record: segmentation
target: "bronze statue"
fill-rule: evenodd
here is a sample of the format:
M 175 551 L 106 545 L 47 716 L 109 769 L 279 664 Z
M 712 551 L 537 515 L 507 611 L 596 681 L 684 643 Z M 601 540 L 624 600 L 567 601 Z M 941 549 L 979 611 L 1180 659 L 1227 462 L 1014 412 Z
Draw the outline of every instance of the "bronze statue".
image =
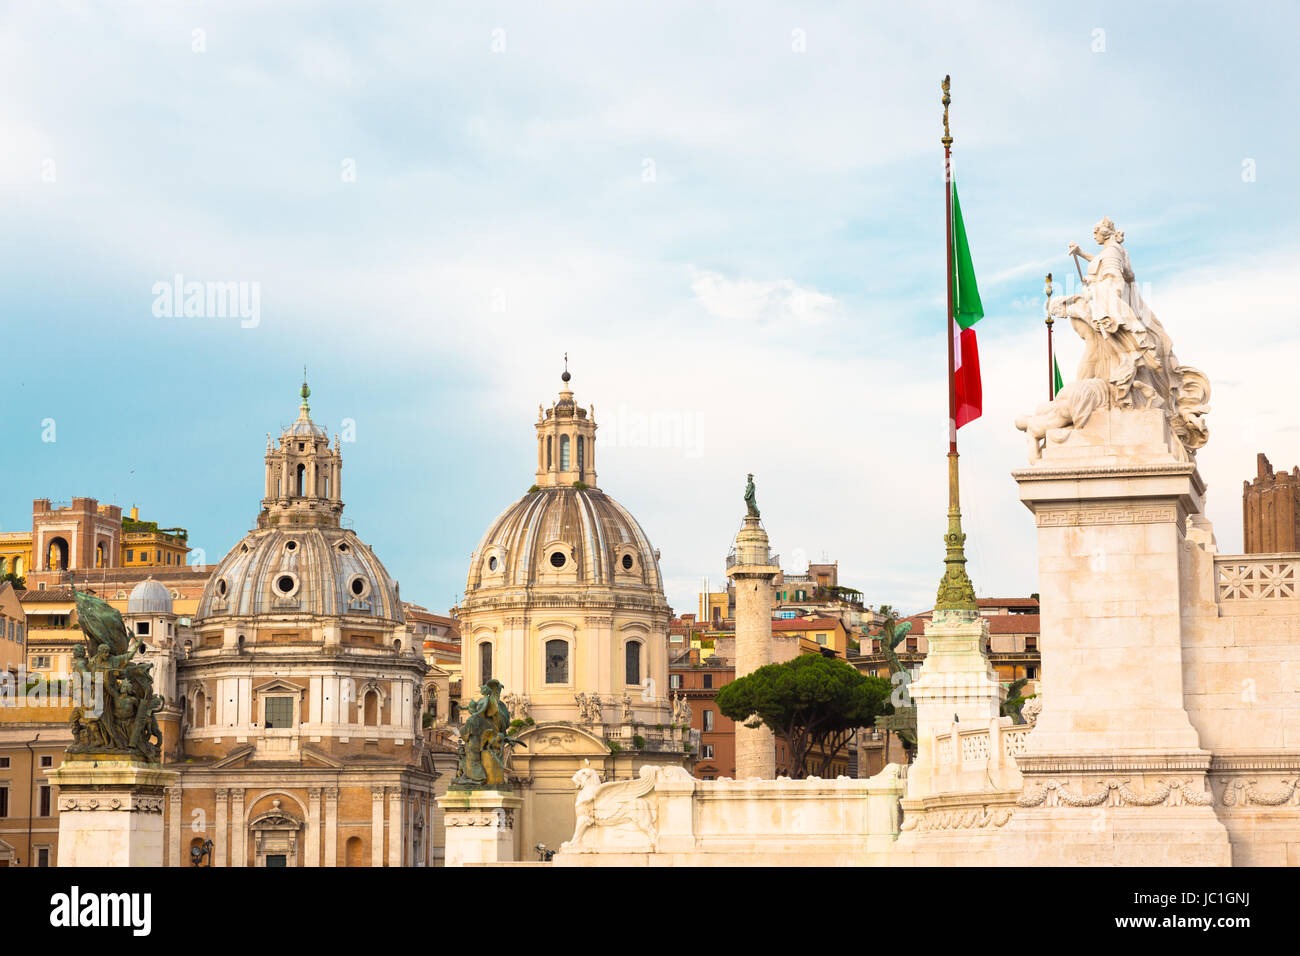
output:
M 493 677 L 480 688 L 483 696 L 468 705 L 468 716 L 461 730 L 458 773 L 449 786 L 454 789 L 507 789 L 507 748 L 514 745 L 527 746 L 509 734 L 511 718 L 509 710 L 501 698 L 502 684 Z
M 747 477 L 747 483 L 745 488 L 744 497 L 747 507 L 747 515 L 756 518 L 760 517 L 760 513 L 756 503 L 756 491 L 752 472 Z
M 119 613 L 106 602 L 92 595 L 77 590 L 74 595 L 80 625 L 87 641 L 73 649 L 73 668 L 84 689 L 93 693 L 93 705 L 82 704 L 74 709 L 69 722 L 74 738 L 68 752 L 73 759 L 89 759 L 106 755 L 134 757 L 152 763 L 160 762 L 161 733 L 155 716 L 164 704 L 164 698 L 154 693 L 149 664 L 133 660 L 144 646 L 142 641 L 132 641 Z

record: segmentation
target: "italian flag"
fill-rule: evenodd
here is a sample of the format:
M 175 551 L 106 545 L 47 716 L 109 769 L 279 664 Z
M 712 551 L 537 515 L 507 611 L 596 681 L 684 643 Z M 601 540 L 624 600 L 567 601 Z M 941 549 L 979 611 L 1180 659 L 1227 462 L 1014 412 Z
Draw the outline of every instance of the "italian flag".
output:
M 954 180 L 952 184 L 954 291 L 954 372 L 956 399 L 956 411 L 955 428 L 959 428 L 982 415 L 982 389 L 977 344 L 974 325 L 984 316 Z

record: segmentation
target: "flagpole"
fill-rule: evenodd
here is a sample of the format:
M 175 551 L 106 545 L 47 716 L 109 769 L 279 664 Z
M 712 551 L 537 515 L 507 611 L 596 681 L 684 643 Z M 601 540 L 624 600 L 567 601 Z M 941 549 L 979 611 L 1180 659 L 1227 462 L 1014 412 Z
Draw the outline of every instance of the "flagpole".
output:
M 951 159 L 952 138 L 949 127 L 950 76 L 945 76 L 942 85 L 943 120 L 944 134 L 941 140 L 945 153 L 946 258 L 949 416 L 949 449 L 948 453 L 949 491 L 948 529 L 944 539 L 946 544 L 945 569 L 938 589 L 935 611 L 959 611 L 977 615 L 978 608 L 972 584 L 965 570 L 964 542 L 966 537 L 962 530 L 959 497 L 959 476 L 957 442 L 957 404 L 955 374 L 955 318 L 953 202 Z
M 1049 401 L 1055 399 L 1055 383 L 1053 341 L 1053 327 L 1054 321 L 1050 311 L 1050 300 L 1053 289 L 1052 284 L 1052 273 L 1047 273 L 1045 284 L 1045 323 L 1047 327 L 1048 362 L 1047 369 L 1049 388 Z
M 955 379 L 954 304 L 953 217 L 952 204 L 951 149 L 953 141 L 949 128 L 948 108 L 950 104 L 950 76 L 945 76 L 942 85 L 942 95 L 944 135 L 941 140 L 945 154 L 946 265 L 947 270 L 946 281 L 947 310 L 949 418 L 949 456 L 957 456 L 957 404 Z M 956 485 L 953 481 L 950 492 L 950 505 L 956 507 Z

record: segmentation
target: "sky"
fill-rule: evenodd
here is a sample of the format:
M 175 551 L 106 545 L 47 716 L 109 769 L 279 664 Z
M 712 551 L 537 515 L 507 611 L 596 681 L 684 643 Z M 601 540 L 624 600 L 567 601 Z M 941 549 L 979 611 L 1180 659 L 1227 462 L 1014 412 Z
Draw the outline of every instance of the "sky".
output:
M 294 419 L 305 365 L 314 420 L 343 434 L 345 512 L 413 601 L 444 611 L 461 595 L 471 554 L 493 518 L 534 483 L 536 406 L 554 401 L 566 352 L 577 402 L 595 407 L 599 485 L 633 513 L 658 549 L 669 603 L 690 613 L 706 580 L 716 589 L 742 516 L 745 473 L 754 472 L 765 525 L 787 571 L 828 558 L 871 605 L 929 608 L 942 571 L 947 424 L 940 79 L 952 74 L 954 163 L 986 316 L 978 325 L 986 410 L 959 433 L 970 574 L 980 596 L 1024 596 L 1037 590 L 1034 528 L 1009 472 L 1026 464 L 1025 438 L 1011 422 L 1047 398 L 1042 275 L 1072 276 L 1067 242 L 1092 249 L 1092 223 L 1110 215 L 1124 232 L 1139 283 L 1184 361 L 1211 379 L 1210 443 L 1198 454 L 1221 552 L 1241 551 L 1240 488 L 1262 450 L 1279 469 L 1300 465 L 1300 436 L 1291 384 L 1300 351 L 1294 97 L 1299 12 L 1280 3 L 1166 5 L 665 3 L 98 4 L 12 3 L 0 8 L 0 335 L 0 530 L 29 530 L 31 499 L 91 496 L 189 530 L 196 556 L 215 563 L 254 525 L 263 486 L 265 438 Z M 242 284 L 244 310 L 173 316 L 165 307 L 176 280 Z M 1058 325 L 1060 365 L 1071 380 L 1082 343 Z

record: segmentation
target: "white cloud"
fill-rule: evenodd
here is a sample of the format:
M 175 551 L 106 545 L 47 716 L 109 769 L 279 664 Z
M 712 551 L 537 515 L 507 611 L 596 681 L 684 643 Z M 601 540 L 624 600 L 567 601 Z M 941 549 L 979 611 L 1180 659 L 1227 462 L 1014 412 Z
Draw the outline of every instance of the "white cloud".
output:
M 815 324 L 827 320 L 831 315 L 836 302 L 833 297 L 813 289 L 801 287 L 791 279 L 760 281 L 748 279 L 730 279 L 717 272 L 694 270 L 691 288 L 697 302 L 711 315 L 718 318 L 748 321 L 778 322 L 788 320 L 803 324 Z

